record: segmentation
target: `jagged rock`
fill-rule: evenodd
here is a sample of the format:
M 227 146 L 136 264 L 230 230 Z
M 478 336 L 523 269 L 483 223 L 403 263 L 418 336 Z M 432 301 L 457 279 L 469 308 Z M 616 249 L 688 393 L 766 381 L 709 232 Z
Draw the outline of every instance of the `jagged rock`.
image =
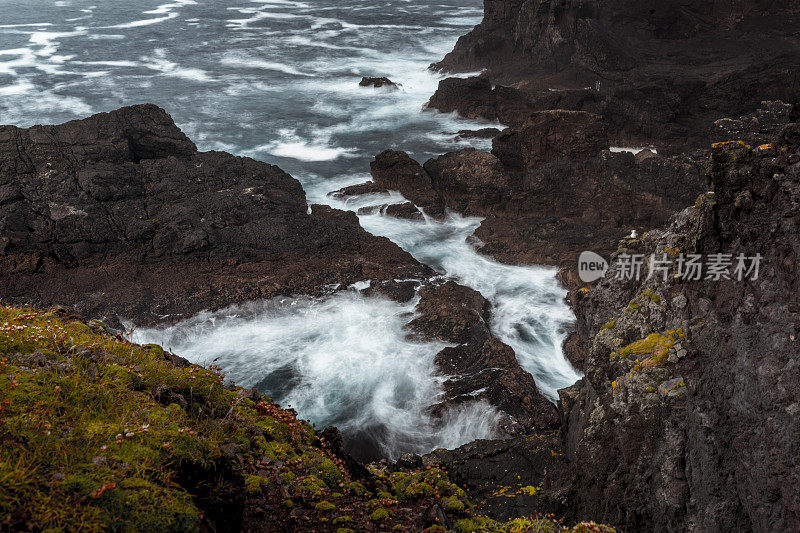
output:
M 612 271 L 589 293 L 573 293 L 572 300 L 578 319 L 578 331 L 586 358 L 586 378 L 561 394 L 560 405 L 572 473 L 564 487 L 567 505 L 576 516 L 608 520 L 627 530 L 659 530 L 666 524 L 677 530 L 725 531 L 735 529 L 760 531 L 800 529 L 800 469 L 797 463 L 797 446 L 800 373 L 795 362 L 800 324 L 798 242 L 800 227 L 800 127 L 793 123 L 771 142 L 774 148 L 760 149 L 733 142 L 716 147 L 708 176 L 712 191 L 675 216 L 667 227 L 621 242 L 621 252 L 647 254 L 730 254 L 763 255 L 758 278 L 687 281 L 658 275 L 640 281 L 619 279 Z
M 60 301 L 87 315 L 106 317 L 114 325 L 119 314 L 143 325 L 278 294 L 313 293 L 334 282 L 345 286 L 362 279 L 409 279 L 432 272 L 387 239 L 374 237 L 362 229 L 354 216 L 316 206 L 310 215 L 301 184 L 275 166 L 220 152 L 200 152 L 176 126 L 167 113 L 154 105 L 139 105 L 56 126 L 0 127 L 0 238 L 4 246 L 0 259 L 0 295 L 6 302 L 47 306 Z
M 429 215 L 435 217 L 442 217 L 444 212 L 441 200 L 432 188 L 430 177 L 420 164 L 411 158 L 404 152 L 388 150 L 378 155 L 370 165 L 370 170 L 375 183 L 381 187 L 398 191 L 407 199 L 422 209 Z
M 481 213 L 486 212 L 479 206 L 498 206 L 510 181 L 501 163 L 494 155 L 473 149 L 466 149 L 458 152 L 449 153 L 425 163 L 424 168 L 431 178 L 432 186 L 450 208 L 466 214 Z
M 602 150 L 610 147 L 605 125 L 600 116 L 584 112 L 555 110 L 536 113 L 526 120 L 523 126 L 518 129 L 507 129 L 494 139 L 492 153 L 509 169 L 515 171 L 524 171 L 530 169 L 537 164 L 561 160 L 582 160 L 594 157 Z
M 417 316 L 409 325 L 411 329 L 458 345 L 443 349 L 435 358 L 436 365 L 449 379 L 444 383 L 445 399 L 433 409 L 435 413 L 444 413 L 449 406 L 463 402 L 483 399 L 506 415 L 500 427 L 508 435 L 518 434 L 535 429 L 548 429 L 558 426 L 557 409 L 539 393 L 532 376 L 521 368 L 512 349 L 493 336 L 490 329 L 490 304 L 480 293 L 451 281 L 436 287 L 430 286 L 420 290 L 420 301 L 416 308 Z
M 740 0 L 722 3 L 645 0 L 538 0 L 530 3 L 517 0 L 498 0 L 486 3 L 483 22 L 459 40 L 454 50 L 433 68 L 453 72 L 484 71 L 479 91 L 457 80 L 444 83 L 431 103 L 441 110 L 459 110 L 463 115 L 497 118 L 504 124 L 517 127 L 530 110 L 560 109 L 581 110 L 601 114 L 609 124 L 612 137 L 632 142 L 660 140 L 674 143 L 679 148 L 704 145 L 715 140 L 710 137 L 714 121 L 725 116 L 739 116 L 751 111 L 763 100 L 793 101 L 800 87 L 800 81 L 784 73 L 800 68 L 800 41 L 795 30 L 800 19 L 800 8 L 794 0 Z M 499 95 L 490 91 L 491 85 L 513 85 L 517 104 L 516 116 L 502 117 L 495 102 Z

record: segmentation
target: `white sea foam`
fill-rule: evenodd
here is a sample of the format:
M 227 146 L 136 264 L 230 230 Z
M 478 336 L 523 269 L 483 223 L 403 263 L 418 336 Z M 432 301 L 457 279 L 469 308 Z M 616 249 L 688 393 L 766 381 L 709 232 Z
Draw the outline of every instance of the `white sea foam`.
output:
M 310 162 L 328 161 L 344 157 L 352 157 L 357 150 L 353 148 L 347 148 L 330 146 L 325 139 L 307 140 L 298 136 L 296 131 L 285 129 L 280 131 L 281 139 L 254 149 L 252 155 L 262 152 L 275 156 L 295 159 Z
M 128 29 L 141 27 L 161 23 L 174 18 L 178 17 L 178 13 L 171 12 L 162 17 L 152 18 L 133 21 L 115 25 L 106 26 L 102 29 Z
M 309 77 L 314 75 L 302 72 L 290 65 L 283 63 L 239 55 L 228 54 L 222 60 L 222 64 L 232 67 L 275 71 L 297 76 L 304 76 Z
M 352 289 L 322 299 L 302 298 L 280 298 L 214 313 L 204 313 L 172 327 L 134 331 L 132 341 L 159 343 L 199 364 L 209 364 L 213 361 L 225 368 L 227 376 L 243 386 L 264 389 L 284 405 L 290 405 L 320 426 L 335 425 L 349 437 L 376 442 L 381 454 L 394 458 L 403 451 L 427 452 L 437 447 L 455 447 L 475 439 L 493 437 L 497 411 L 482 402 L 469 403 L 447 413 L 442 420 L 433 420 L 427 410 L 441 400 L 443 376 L 438 375 L 433 358 L 446 344 L 434 341 L 419 341 L 409 338 L 404 326 L 411 319 L 415 302 L 401 305 L 379 297 L 365 297 Z
M 373 234 L 388 237 L 421 261 L 477 290 L 493 304 L 492 317 L 492 330 L 498 337 L 513 348 L 521 365 L 532 374 L 540 391 L 553 401 L 557 400 L 557 390 L 572 384 L 581 376 L 563 356 L 562 346 L 574 317 L 564 300 L 566 293 L 556 279 L 557 269 L 532 266 L 513 266 L 500 263 L 480 254 L 468 240 L 482 220 L 451 213 L 444 222 L 403 220 L 376 213 L 360 216 L 362 226 Z M 314 181 L 313 177 L 307 176 L 306 188 L 310 199 L 320 202 L 326 188 L 330 189 L 327 181 Z M 340 200 L 328 197 L 325 202 L 339 208 L 355 211 L 369 203 L 352 199 Z M 364 177 L 359 176 L 351 183 L 337 182 L 337 187 L 355 183 Z

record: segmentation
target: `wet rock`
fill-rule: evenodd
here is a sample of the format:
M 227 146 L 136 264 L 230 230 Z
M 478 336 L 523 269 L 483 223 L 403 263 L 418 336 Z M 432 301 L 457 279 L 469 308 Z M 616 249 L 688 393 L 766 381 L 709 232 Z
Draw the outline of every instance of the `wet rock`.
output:
M 4 199 L 0 206 L 0 238 L 5 244 L 0 260 L 0 295 L 6 302 L 47 306 L 60 302 L 85 315 L 106 317 L 114 327 L 120 315 L 143 325 L 189 316 L 203 309 L 215 309 L 250 300 L 291 293 L 316 293 L 333 284 L 347 285 L 363 279 L 383 280 L 416 278 L 431 272 L 387 239 L 375 238 L 362 229 L 354 217 L 323 208 L 309 210 L 301 184 L 275 166 L 220 152 L 201 152 L 177 127 L 167 113 L 153 105 L 139 105 L 56 126 L 0 127 L 0 182 Z
M 373 182 L 366 182 L 366 183 L 349 186 L 330 193 L 330 196 L 337 198 L 346 198 L 375 193 L 387 193 L 389 189 L 379 186 Z
M 369 87 L 380 88 L 382 87 L 397 88 L 397 84 L 392 81 L 386 77 L 363 77 L 359 84 L 362 87 Z
M 493 91 L 492 83 L 488 79 L 480 77 L 472 77 L 468 78 L 448 78 L 440 81 L 438 89 L 426 106 L 444 113 L 451 113 L 456 111 L 462 116 L 469 118 L 480 118 L 491 120 L 497 120 L 497 108 L 496 97 Z
M 457 139 L 471 139 L 475 138 L 484 139 L 491 139 L 498 135 L 501 130 L 494 128 L 483 128 L 476 130 L 462 130 L 458 131 Z
M 420 301 L 416 309 L 418 316 L 408 325 L 412 330 L 458 345 L 446 348 L 437 354 L 435 361 L 440 371 L 450 378 L 444 383 L 445 399 L 432 409 L 435 414 L 444 416 L 449 409 L 462 403 L 483 399 L 504 415 L 500 423 L 502 431 L 510 435 L 523 433 L 534 428 L 552 428 L 558 425 L 558 417 L 555 407 L 539 393 L 532 376 L 521 368 L 512 349 L 493 336 L 489 327 L 490 315 L 490 304 L 480 293 L 451 281 L 437 287 L 429 286 L 420 290 Z
M 376 184 L 387 189 L 397 190 L 408 200 L 425 211 L 429 216 L 440 217 L 445 214 L 441 200 L 433 189 L 430 177 L 420 164 L 411 158 L 404 152 L 388 150 L 378 155 L 370 165 L 370 171 Z

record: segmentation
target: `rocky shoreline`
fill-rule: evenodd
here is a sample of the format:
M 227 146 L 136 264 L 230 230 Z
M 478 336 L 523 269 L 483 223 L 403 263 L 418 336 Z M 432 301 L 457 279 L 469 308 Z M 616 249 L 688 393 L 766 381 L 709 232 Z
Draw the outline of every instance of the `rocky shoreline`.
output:
M 199 152 L 164 110 L 152 105 L 132 106 L 57 126 L 0 127 L 0 297 L 6 305 L 59 306 L 118 328 L 120 316 L 147 326 L 256 299 L 295 294 L 320 295 L 371 279 L 371 290 L 402 303 L 419 296 L 409 333 L 453 344 L 436 355 L 436 366 L 446 379 L 441 403 L 431 410 L 438 416 L 465 401 L 484 400 L 500 412 L 504 440 L 472 442 L 462 447 L 370 466 L 370 485 L 385 500 L 402 499 L 395 486 L 378 486 L 392 473 L 440 466 L 465 491 L 446 485 L 463 510 L 467 494 L 481 512 L 499 520 L 548 512 L 572 521 L 595 520 L 633 531 L 800 531 L 800 469 L 798 455 L 800 287 L 800 108 L 797 104 L 800 46 L 795 30 L 800 14 L 793 1 L 739 0 L 728 4 L 653 2 L 487 0 L 484 20 L 435 68 L 453 73 L 487 69 L 480 77 L 444 79 L 427 108 L 501 122 L 506 129 L 475 132 L 493 140 L 491 153 L 468 148 L 419 163 L 399 149 L 381 152 L 370 165 L 372 180 L 331 193 L 339 197 L 398 190 L 409 202 L 380 207 L 388 217 L 442 219 L 451 211 L 484 218 L 474 240 L 482 253 L 504 263 L 558 265 L 578 322 L 563 351 L 586 376 L 549 403 L 507 345 L 491 332 L 491 304 L 477 291 L 442 278 L 391 241 L 366 233 L 355 214 L 308 203 L 300 183 L 277 167 L 221 152 Z M 615 260 L 626 255 L 680 257 L 689 254 L 759 255 L 763 261 L 758 279 L 617 278 L 614 271 L 596 283 L 582 284 L 575 271 L 577 255 L 589 249 Z M 449 510 L 428 501 L 409 510 L 405 528 L 454 527 Z M 280 521 L 295 528 L 307 527 L 311 511 L 280 509 Z M 464 530 L 489 530 L 489 522 L 471 521 Z M 382 529 L 366 513 L 364 529 Z M 340 442 L 332 457 L 349 461 Z M 365 86 L 390 85 L 381 79 L 365 79 Z

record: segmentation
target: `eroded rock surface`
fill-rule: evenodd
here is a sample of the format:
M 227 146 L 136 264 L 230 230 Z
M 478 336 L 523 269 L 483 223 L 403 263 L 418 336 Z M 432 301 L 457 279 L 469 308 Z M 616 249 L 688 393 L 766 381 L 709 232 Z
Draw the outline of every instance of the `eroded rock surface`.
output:
M 220 152 L 199 152 L 164 111 L 151 104 L 126 108 L 57 126 L 36 126 L 28 129 L 0 126 L 0 295 L 6 302 L 47 306 L 54 304 L 69 305 L 86 314 L 114 319 L 120 314 L 145 325 L 166 316 L 175 317 L 278 294 L 315 293 L 334 283 L 349 284 L 362 279 L 388 280 L 427 276 L 431 271 L 387 239 L 372 236 L 361 228 L 355 216 L 322 206 L 308 207 L 301 184 L 276 166 Z
M 485 69 L 484 81 L 444 80 L 430 106 L 447 112 L 457 110 L 466 116 L 496 119 L 509 126 L 518 126 L 530 110 L 562 109 L 581 110 L 602 115 L 609 124 L 612 137 L 618 142 L 665 142 L 699 147 L 721 139 L 712 139 L 713 123 L 722 117 L 744 115 L 764 100 L 792 101 L 800 88 L 798 78 L 786 74 L 800 68 L 800 43 L 796 31 L 800 17 L 800 6 L 792 0 L 743 0 L 715 2 L 668 0 L 534 0 L 494 0 L 486 2 L 483 22 L 457 42 L 456 48 L 434 67 L 447 71 L 473 72 Z M 508 101 L 513 102 L 511 113 L 503 111 Z

